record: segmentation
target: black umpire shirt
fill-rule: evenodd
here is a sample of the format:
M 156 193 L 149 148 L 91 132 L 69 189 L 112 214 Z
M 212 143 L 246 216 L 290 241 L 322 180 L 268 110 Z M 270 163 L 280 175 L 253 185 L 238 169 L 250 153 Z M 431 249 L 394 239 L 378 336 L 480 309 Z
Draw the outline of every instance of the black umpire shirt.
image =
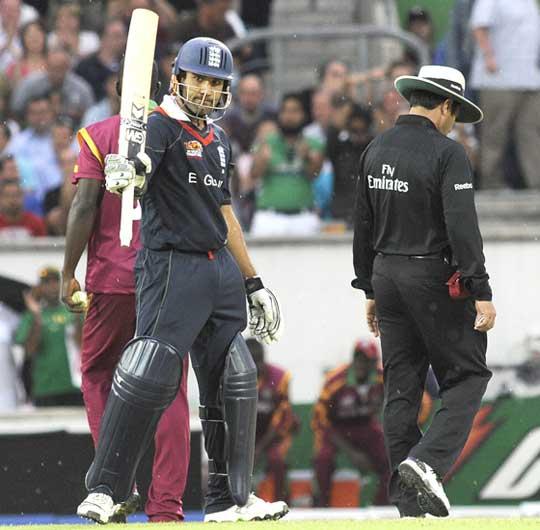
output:
M 471 167 L 463 146 L 441 134 L 430 120 L 422 116 L 405 115 L 398 118 L 394 127 L 375 138 L 362 154 L 359 165 L 356 197 L 353 253 L 356 278 L 352 282 L 353 287 L 365 290 L 367 298 L 373 298 L 371 279 L 374 256 L 378 253 L 391 255 L 420 256 L 441 253 L 450 248 L 465 285 L 476 300 L 491 300 L 491 290 L 484 264 L 484 258 L 474 199 L 473 176 Z
M 229 141 L 223 130 L 211 123 L 202 131 L 198 130 L 183 113 L 176 109 L 179 119 L 172 118 L 162 107 L 157 107 L 149 118 L 146 143 L 146 152 L 152 160 L 152 173 L 147 177 L 148 187 L 141 201 L 142 209 L 141 239 L 144 247 L 155 250 L 165 250 L 174 249 L 185 252 L 206 252 L 223 247 L 227 241 L 227 226 L 220 207 L 231 202 L 229 187 L 229 169 L 231 161 L 231 149 Z

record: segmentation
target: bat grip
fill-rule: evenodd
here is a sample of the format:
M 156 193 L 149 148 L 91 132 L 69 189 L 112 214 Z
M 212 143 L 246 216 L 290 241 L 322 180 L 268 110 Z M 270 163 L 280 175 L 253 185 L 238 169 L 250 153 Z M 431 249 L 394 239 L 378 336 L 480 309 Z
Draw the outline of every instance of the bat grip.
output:
M 129 247 L 132 239 L 133 227 L 133 217 L 134 209 L 133 205 L 134 201 L 134 184 L 132 183 L 123 189 L 122 197 L 120 231 L 119 235 L 120 239 L 120 245 L 123 247 Z

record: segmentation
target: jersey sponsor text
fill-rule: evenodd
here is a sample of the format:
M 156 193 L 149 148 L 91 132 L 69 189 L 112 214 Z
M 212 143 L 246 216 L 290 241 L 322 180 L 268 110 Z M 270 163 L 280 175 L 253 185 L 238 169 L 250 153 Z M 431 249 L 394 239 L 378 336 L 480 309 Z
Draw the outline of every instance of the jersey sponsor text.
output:
M 405 193 L 409 192 L 409 184 L 407 181 L 403 181 L 396 178 L 394 180 L 395 167 L 391 166 L 388 164 L 382 164 L 381 172 L 383 176 L 379 177 L 375 177 L 371 175 L 367 175 L 368 181 L 368 185 L 370 189 L 375 189 Z
M 405 193 L 409 192 L 409 184 L 408 182 L 397 179 L 386 178 L 385 176 L 379 177 L 373 177 L 372 175 L 368 175 L 368 185 L 370 189 L 375 189 Z
M 205 186 L 221 188 L 225 181 L 216 179 L 210 174 L 207 174 L 201 179 Z M 191 184 L 196 184 L 200 181 L 197 173 L 193 172 L 189 172 L 188 177 L 188 182 Z

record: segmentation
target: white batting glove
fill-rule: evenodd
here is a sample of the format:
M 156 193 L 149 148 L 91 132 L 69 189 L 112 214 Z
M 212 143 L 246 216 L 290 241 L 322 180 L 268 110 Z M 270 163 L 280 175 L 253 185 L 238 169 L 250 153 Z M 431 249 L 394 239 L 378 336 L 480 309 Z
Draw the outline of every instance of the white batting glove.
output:
M 279 340 L 283 329 L 283 320 L 281 314 L 279 303 L 275 295 L 268 289 L 264 287 L 262 280 L 258 277 L 253 277 L 246 280 L 246 290 L 249 306 L 249 325 L 251 333 L 261 341 L 266 344 L 270 344 Z
M 135 161 L 129 159 L 119 154 L 108 154 L 105 158 L 105 165 L 104 169 L 106 185 L 106 189 L 110 192 L 121 196 L 123 190 L 128 186 L 133 183 L 135 187 L 135 196 L 141 195 L 144 190 L 146 182 L 146 174 L 150 173 L 152 165 L 151 160 L 146 153 L 139 153 Z

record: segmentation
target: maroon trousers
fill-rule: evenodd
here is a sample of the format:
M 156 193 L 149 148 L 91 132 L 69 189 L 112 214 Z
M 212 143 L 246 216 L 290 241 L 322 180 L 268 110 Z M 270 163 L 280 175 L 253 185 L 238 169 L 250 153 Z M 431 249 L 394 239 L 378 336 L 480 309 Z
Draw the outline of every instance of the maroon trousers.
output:
M 135 295 L 107 294 L 94 294 L 91 298 L 83 329 L 83 339 L 81 355 L 82 389 L 89 424 L 94 444 L 98 441 L 100 424 L 112 384 L 113 375 L 125 345 L 134 336 L 136 320 L 135 307 Z M 181 384 L 177 396 L 161 417 L 155 436 L 155 455 L 153 465 L 152 480 L 149 490 L 145 511 L 151 522 L 179 521 L 183 520 L 182 498 L 184 493 L 188 470 L 190 446 L 189 410 L 187 398 L 187 383 L 188 359 L 186 356 Z
M 389 470 L 386 455 L 382 428 L 379 422 L 372 420 L 367 423 L 344 427 L 332 426 L 316 434 L 316 443 L 314 463 L 315 472 L 319 490 L 319 506 L 329 506 L 333 474 L 335 470 L 335 463 L 337 448 L 332 439 L 331 433 L 333 429 L 348 440 L 356 449 L 366 454 L 369 459 L 374 471 L 379 476 L 379 486 L 374 501 L 374 505 L 388 505 L 388 490 Z

